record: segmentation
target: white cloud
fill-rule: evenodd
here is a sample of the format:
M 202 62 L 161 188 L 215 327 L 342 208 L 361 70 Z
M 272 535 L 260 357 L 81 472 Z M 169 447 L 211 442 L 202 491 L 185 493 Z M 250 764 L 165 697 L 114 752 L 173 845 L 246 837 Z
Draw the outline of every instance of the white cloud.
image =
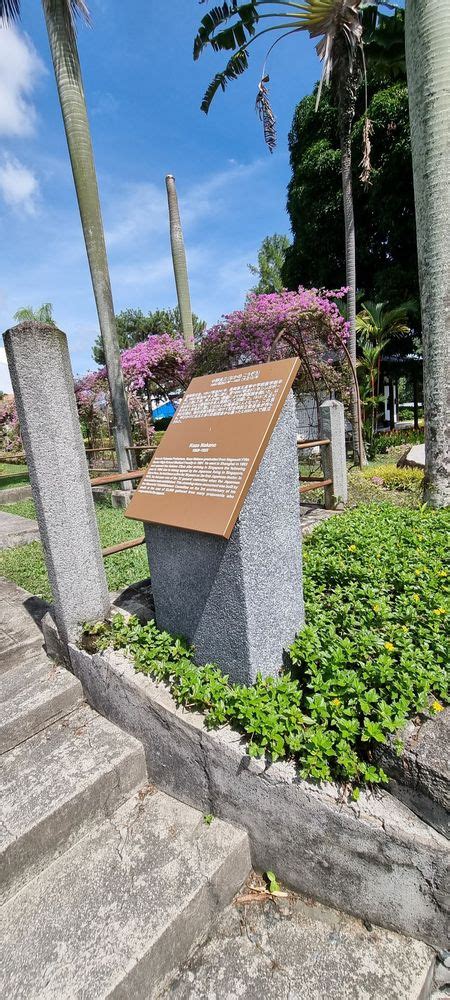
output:
M 0 193 L 8 207 L 20 209 L 30 216 L 36 212 L 36 201 L 39 191 L 38 181 L 33 172 L 13 157 L 5 154 L 3 161 L 0 165 Z
M 4 348 L 0 347 L 0 392 L 12 393 L 12 389 L 6 357 L 6 352 Z
M 0 135 L 26 137 L 34 134 L 36 123 L 36 111 L 30 97 L 36 82 L 42 74 L 47 71 L 31 41 L 26 35 L 22 34 L 13 26 L 3 27 L 0 21 Z

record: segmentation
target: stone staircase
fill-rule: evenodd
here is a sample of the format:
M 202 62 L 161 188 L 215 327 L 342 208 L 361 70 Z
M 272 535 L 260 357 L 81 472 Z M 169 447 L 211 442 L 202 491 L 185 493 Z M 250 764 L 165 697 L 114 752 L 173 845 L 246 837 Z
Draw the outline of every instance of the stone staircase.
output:
M 381 929 L 367 927 L 349 916 L 294 896 L 273 900 L 247 899 L 245 887 L 233 903 L 251 868 L 247 833 L 215 818 L 208 824 L 201 813 L 149 785 L 142 743 L 104 719 L 85 703 L 80 681 L 45 657 L 37 622 L 46 606 L 6 581 L 0 581 L 1 687 L 3 713 L 0 724 L 4 788 L 1 838 L 3 957 L 0 990 L 6 1000 L 155 1000 L 159 997 L 199 1000 L 256 1000 L 265 995 L 282 1000 L 312 1000 L 326 996 L 332 1000 L 368 1000 L 424 1000 L 430 994 L 435 953 L 425 944 Z
M 0 684 L 3 707 L 1 722 L 3 800 L 1 846 L 2 917 L 4 958 L 0 987 L 4 1000 L 93 1000 L 156 997 L 167 976 L 175 973 L 245 880 L 251 867 L 246 833 L 218 820 L 207 826 L 201 813 L 159 792 L 148 783 L 144 751 L 139 742 L 97 714 L 84 701 L 81 685 L 72 675 L 43 656 L 41 634 L 20 599 L 20 590 L 2 585 L 2 629 L 20 641 L 9 643 L 10 658 L 3 656 Z

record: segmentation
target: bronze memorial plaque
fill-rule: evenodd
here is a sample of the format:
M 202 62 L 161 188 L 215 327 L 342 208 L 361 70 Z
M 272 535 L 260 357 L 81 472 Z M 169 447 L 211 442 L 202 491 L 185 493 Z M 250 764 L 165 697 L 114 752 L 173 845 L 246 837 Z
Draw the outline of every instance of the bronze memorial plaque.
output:
M 298 357 L 193 378 L 126 512 L 126 516 L 143 521 L 203 532 L 229 538 L 272 432 L 300 365 Z

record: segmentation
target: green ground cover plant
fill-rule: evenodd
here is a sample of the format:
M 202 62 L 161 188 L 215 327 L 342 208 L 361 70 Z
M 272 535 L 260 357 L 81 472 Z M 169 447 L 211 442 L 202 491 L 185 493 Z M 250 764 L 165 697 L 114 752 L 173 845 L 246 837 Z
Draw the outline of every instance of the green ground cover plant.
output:
M 0 462 L 0 490 L 22 485 L 29 482 L 27 466 L 23 464 L 6 462 Z
M 439 712 L 449 699 L 449 547 L 450 511 L 406 510 L 387 504 L 366 506 L 336 517 L 318 527 L 304 545 L 304 580 L 307 623 L 290 649 L 291 670 L 275 678 L 261 679 L 248 688 L 230 682 L 215 665 L 195 666 L 192 651 L 182 639 L 158 630 L 153 622 L 142 625 L 134 618 L 114 617 L 111 622 L 99 623 L 85 630 L 89 648 L 128 650 L 136 669 L 168 684 L 176 703 L 204 711 L 206 724 L 210 729 L 229 723 L 246 737 L 248 754 L 296 760 L 301 776 L 323 781 L 334 779 L 352 783 L 356 798 L 360 783 L 382 783 L 387 777 L 374 759 L 374 750 L 405 724 L 405 720 L 421 712 Z
M 52 597 L 44 560 L 41 542 L 34 542 L 29 544 L 10 549 L 5 549 L 0 552 L 0 574 L 12 580 L 25 589 L 50 601 Z M 145 545 L 107 557 L 104 562 L 109 590 L 114 591 L 148 577 L 149 571 Z M 123 511 L 113 509 L 108 500 L 95 502 L 95 507 L 102 546 L 107 547 L 143 535 L 142 523 L 124 518 Z M 0 505 L 0 509 L 25 517 L 36 518 L 34 503 L 29 500 L 6 505 Z

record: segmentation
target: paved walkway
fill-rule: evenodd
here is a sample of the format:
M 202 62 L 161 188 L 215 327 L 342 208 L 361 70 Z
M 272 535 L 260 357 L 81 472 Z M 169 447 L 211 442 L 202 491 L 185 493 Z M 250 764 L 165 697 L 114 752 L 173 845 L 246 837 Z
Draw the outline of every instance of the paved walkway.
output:
M 0 549 L 10 548 L 28 543 L 40 539 L 37 521 L 19 516 L 15 514 L 0 511 Z

